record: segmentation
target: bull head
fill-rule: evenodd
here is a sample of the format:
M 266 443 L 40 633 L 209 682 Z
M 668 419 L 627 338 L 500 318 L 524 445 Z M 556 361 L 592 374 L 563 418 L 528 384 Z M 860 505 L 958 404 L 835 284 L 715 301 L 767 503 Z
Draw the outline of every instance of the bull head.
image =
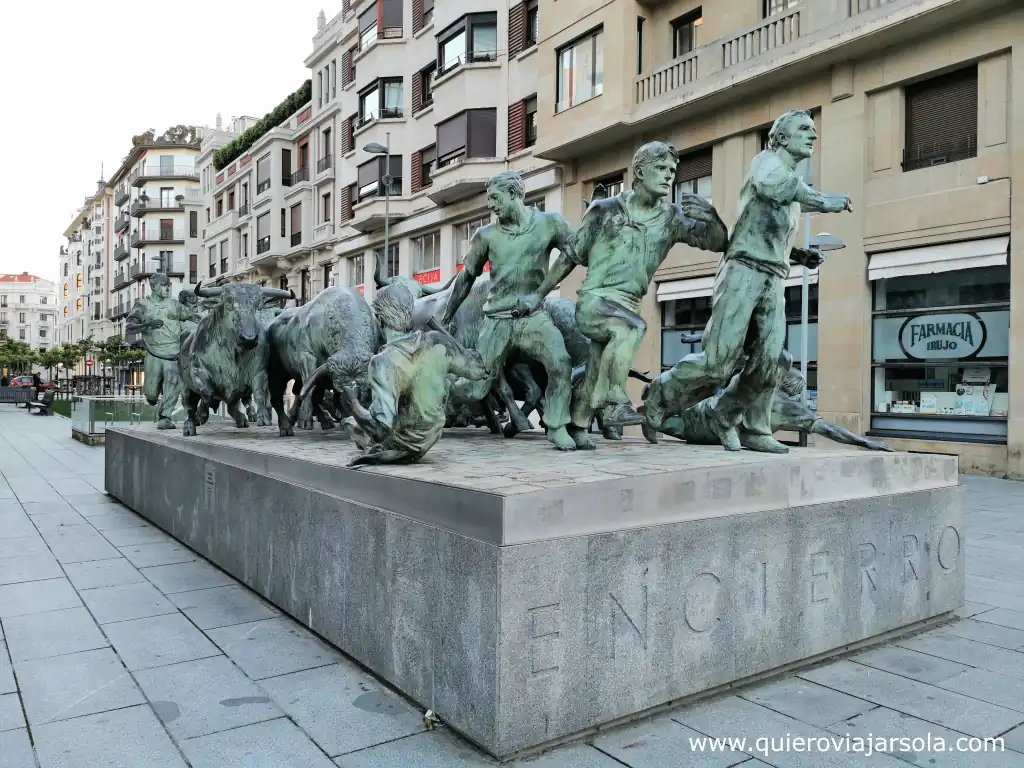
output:
M 269 288 L 248 284 L 237 284 L 214 287 L 203 287 L 201 283 L 194 288 L 196 295 L 207 301 L 211 300 L 215 303 L 236 336 L 237 344 L 244 349 L 251 349 L 259 343 L 260 326 L 258 322 L 257 314 L 267 303 L 295 298 L 293 291 Z

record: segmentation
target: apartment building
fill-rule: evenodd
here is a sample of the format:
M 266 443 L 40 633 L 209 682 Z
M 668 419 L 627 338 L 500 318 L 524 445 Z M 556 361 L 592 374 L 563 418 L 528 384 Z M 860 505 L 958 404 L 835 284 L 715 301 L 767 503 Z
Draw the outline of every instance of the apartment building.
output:
M 149 294 L 148 278 L 156 272 L 166 273 L 171 279 L 173 293 L 183 285 L 194 284 L 201 243 L 200 220 L 202 198 L 196 161 L 200 151 L 202 129 L 194 129 L 182 135 L 156 137 L 150 132 L 140 138 L 107 183 L 113 215 L 110 266 L 103 285 L 103 295 L 94 311 L 94 320 L 108 320 L 106 336 L 120 334 L 130 341 L 123 322 L 137 301 Z
M 0 274 L 0 339 L 9 338 L 23 342 L 33 348 L 44 351 L 56 344 L 57 318 L 57 286 L 51 281 L 24 272 L 20 274 Z
M 815 188 L 852 195 L 854 214 L 812 216 L 803 228 L 812 243 L 828 232 L 844 243 L 809 280 L 808 368 L 812 396 L 822 417 L 885 440 L 897 449 L 958 454 L 963 471 L 1024 476 L 1024 313 L 1010 307 L 1024 289 L 1024 201 L 1011 196 L 1011 183 L 1024 177 L 1024 6 L 996 0 L 611 0 L 540 0 L 538 104 L 541 125 L 533 155 L 564 163 L 564 213 L 575 225 L 590 198 L 630 187 L 630 156 L 644 142 L 656 138 L 673 143 L 680 153 L 675 191 L 706 195 L 731 224 L 745 174 L 754 156 L 764 148 L 772 120 L 788 109 L 811 109 L 820 136 L 815 156 L 803 171 Z M 662 371 L 696 347 L 682 343 L 680 333 L 705 327 L 718 255 L 677 245 L 657 274 L 642 311 L 649 329 L 634 365 L 643 370 Z M 800 360 L 801 271 L 793 270 L 787 287 L 788 348 Z M 578 269 L 564 285 L 571 296 L 583 277 Z
M 60 249 L 57 330 L 57 343 L 74 342 L 88 337 L 103 338 L 110 335 L 109 324 L 103 314 L 111 253 L 111 234 L 113 230 L 113 204 L 112 195 L 104 180 L 100 180 L 94 193 L 87 197 L 64 232 L 67 244 Z
M 297 294 L 308 285 L 313 292 L 331 283 L 358 288 L 370 297 L 373 289 L 372 271 L 378 257 L 388 275 L 404 274 L 428 285 L 446 281 L 460 266 L 473 231 L 491 219 L 483 197 L 487 179 L 508 168 L 524 173 L 530 202 L 556 211 L 561 205 L 561 182 L 558 164 L 536 157 L 532 148 L 537 136 L 538 10 L 536 1 L 517 4 L 485 0 L 469 5 L 443 0 L 352 0 L 329 22 L 322 15 L 307 64 L 312 74 L 311 114 L 308 124 L 311 188 L 308 224 L 312 238 L 310 258 L 288 276 L 298 280 Z M 390 247 L 385 255 L 385 228 Z

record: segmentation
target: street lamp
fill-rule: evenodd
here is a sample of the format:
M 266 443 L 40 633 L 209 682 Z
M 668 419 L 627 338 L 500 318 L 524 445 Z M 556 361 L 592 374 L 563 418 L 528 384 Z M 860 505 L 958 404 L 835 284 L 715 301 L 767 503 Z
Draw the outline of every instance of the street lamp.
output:
M 386 143 L 383 147 L 380 143 L 369 143 L 362 148 L 364 152 L 385 156 L 385 173 L 379 178 L 384 185 L 385 199 L 384 255 L 385 263 L 388 263 L 390 253 L 389 248 L 389 226 L 390 190 L 392 179 L 390 172 L 390 132 L 386 132 Z

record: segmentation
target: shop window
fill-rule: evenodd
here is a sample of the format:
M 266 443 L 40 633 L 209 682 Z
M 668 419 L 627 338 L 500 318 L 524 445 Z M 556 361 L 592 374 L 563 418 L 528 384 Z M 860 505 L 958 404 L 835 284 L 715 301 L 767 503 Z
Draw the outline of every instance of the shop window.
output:
M 872 401 L 871 434 L 900 437 L 1005 444 L 1009 403 L 1008 384 L 1010 271 L 1007 265 L 882 279 L 874 282 Z

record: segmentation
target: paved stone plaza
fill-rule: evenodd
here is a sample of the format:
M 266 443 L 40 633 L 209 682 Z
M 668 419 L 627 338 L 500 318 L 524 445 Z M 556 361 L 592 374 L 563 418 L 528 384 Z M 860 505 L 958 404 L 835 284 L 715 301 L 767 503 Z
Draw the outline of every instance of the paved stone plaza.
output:
M 0 768 L 164 768 L 305 768 L 356 767 L 469 768 L 494 763 L 444 728 L 426 731 L 422 713 L 328 645 L 183 546 L 103 494 L 104 450 L 72 442 L 67 419 L 30 416 L 11 405 L 0 410 Z M 791 766 L 1024 766 L 1024 484 L 967 477 L 967 603 L 958 622 L 792 675 L 711 699 L 520 762 L 535 768 Z M 938 752 L 911 741 L 891 755 L 809 749 L 798 739 L 846 736 L 919 739 L 954 750 L 959 738 L 1004 736 L 1007 752 Z M 698 740 L 706 736 L 747 741 L 699 749 Z

